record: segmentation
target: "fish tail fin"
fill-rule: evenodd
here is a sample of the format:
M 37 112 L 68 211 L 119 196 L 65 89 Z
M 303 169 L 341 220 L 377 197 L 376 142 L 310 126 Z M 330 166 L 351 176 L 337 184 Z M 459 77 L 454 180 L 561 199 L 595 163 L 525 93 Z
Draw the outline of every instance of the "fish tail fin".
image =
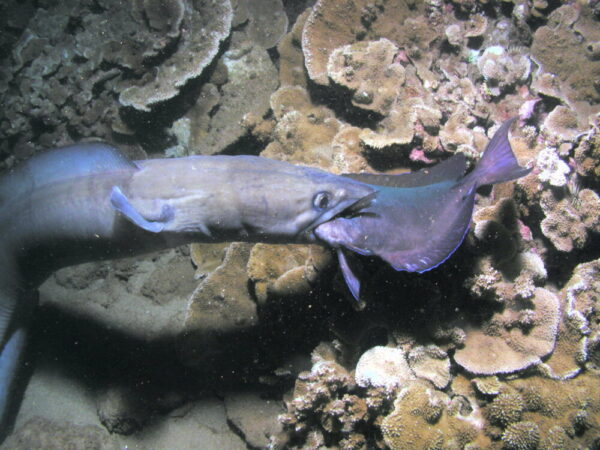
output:
M 527 175 L 532 169 L 520 166 L 512 150 L 508 137 L 508 133 L 511 126 L 518 117 L 514 117 L 504 122 L 496 132 L 488 144 L 485 151 L 476 167 L 465 179 L 464 181 L 473 182 L 478 186 L 494 184 L 509 181 Z

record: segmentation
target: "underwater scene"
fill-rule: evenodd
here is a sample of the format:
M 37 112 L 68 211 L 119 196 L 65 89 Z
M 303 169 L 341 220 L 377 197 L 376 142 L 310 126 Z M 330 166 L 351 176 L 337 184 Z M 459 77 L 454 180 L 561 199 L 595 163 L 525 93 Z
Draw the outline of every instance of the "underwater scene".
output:
M 600 0 L 2 0 L 0 10 L 0 449 L 515 449 L 600 449 Z

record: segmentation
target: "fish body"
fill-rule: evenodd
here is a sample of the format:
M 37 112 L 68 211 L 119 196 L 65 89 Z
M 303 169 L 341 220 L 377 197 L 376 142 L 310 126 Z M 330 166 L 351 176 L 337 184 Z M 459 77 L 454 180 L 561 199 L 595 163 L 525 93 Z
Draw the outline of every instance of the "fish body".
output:
M 359 298 L 360 282 L 352 272 L 342 249 L 347 249 L 360 254 L 379 257 L 399 271 L 424 272 L 433 269 L 448 259 L 461 244 L 469 228 L 474 206 L 476 190 L 479 186 L 504 182 L 524 176 L 532 170 L 519 166 L 508 141 L 508 132 L 514 118 L 503 124 L 492 138 L 478 164 L 473 171 L 465 176 L 466 160 L 462 154 L 458 154 L 439 165 L 410 174 L 390 175 L 357 174 L 350 177 L 371 184 L 379 190 L 372 201 L 352 217 L 340 217 L 322 224 L 315 231 L 319 239 L 337 248 L 343 274 L 354 297 Z
M 88 261 L 129 256 L 192 242 L 245 241 L 249 242 L 304 243 L 315 241 L 314 229 L 323 222 L 367 203 L 377 190 L 372 186 L 318 170 L 254 156 L 195 156 L 184 158 L 130 161 L 115 148 L 103 143 L 88 143 L 61 148 L 36 156 L 0 179 L 0 345 L 0 440 L 10 427 L 10 401 L 25 342 L 26 331 L 36 300 L 36 287 L 52 272 L 65 266 Z

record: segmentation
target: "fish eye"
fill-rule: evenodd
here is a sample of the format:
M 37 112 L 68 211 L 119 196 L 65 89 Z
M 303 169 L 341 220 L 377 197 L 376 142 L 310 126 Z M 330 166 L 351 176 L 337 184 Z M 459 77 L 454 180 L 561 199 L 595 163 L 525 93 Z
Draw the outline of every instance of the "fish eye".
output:
M 313 206 L 316 208 L 320 209 L 324 209 L 328 207 L 330 203 L 331 195 L 327 192 L 320 192 L 315 195 L 315 196 L 313 200 Z

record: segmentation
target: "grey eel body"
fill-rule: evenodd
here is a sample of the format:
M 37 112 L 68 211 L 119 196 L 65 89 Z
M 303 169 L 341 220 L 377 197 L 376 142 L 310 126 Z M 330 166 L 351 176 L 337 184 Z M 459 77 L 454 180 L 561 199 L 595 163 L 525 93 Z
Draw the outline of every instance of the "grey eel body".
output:
M 135 255 L 190 242 L 238 241 L 284 243 L 314 242 L 315 227 L 370 200 L 375 192 L 374 187 L 318 170 L 253 156 L 219 156 L 150 160 L 133 162 L 123 156 L 113 147 L 99 143 L 88 143 L 58 149 L 36 156 L 0 179 L 0 370 L 0 441 L 8 432 L 19 405 L 12 395 L 25 344 L 27 327 L 36 302 L 38 285 L 58 268 L 87 261 Z

